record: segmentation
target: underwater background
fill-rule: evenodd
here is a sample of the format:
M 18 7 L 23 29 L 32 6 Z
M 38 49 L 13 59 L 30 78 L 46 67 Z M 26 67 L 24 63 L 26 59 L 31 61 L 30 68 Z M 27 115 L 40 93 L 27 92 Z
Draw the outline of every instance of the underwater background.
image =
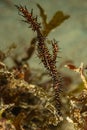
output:
M 47 19 L 48 21 L 52 18 L 56 11 L 64 11 L 62 12 L 66 15 L 70 15 L 70 18 L 66 20 L 59 26 L 50 32 L 47 38 L 51 40 L 55 38 L 59 43 L 60 51 L 59 56 L 62 57 L 58 59 L 58 65 L 59 65 L 65 61 L 69 61 L 67 60 L 73 61 L 75 65 L 79 66 L 81 62 L 84 62 L 85 66 L 87 63 L 87 0 L 42 0 L 0 0 L 0 50 L 4 51 L 13 43 L 15 43 L 17 45 L 17 49 L 11 53 L 15 53 L 15 52 L 21 55 L 22 55 L 23 51 L 26 51 L 27 48 L 31 39 L 36 35 L 32 30 L 27 27 L 29 26 L 20 21 L 23 19 L 23 18 L 18 15 L 18 11 L 14 5 L 26 5 L 26 6 L 29 10 L 33 9 L 34 15 L 38 15 L 39 19 L 40 18 L 40 14 L 39 10 L 36 5 L 37 3 L 41 5 L 42 9 L 43 8 L 47 15 Z M 42 65 L 39 65 L 40 61 L 36 54 L 30 59 L 29 64 L 30 64 L 32 68 L 38 68 L 36 67 L 42 68 Z M 9 67 L 10 66 L 13 65 L 12 64 L 10 59 L 8 59 L 7 59 Z M 64 71 L 68 71 L 69 70 L 64 68 Z

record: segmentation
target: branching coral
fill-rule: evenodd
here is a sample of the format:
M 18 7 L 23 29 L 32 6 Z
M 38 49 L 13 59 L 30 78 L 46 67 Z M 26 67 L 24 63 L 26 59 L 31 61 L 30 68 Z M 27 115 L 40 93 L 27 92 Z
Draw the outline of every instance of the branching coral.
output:
M 81 67 L 76 67 L 76 66 L 72 64 L 68 64 L 64 66 L 67 67 L 72 70 L 80 74 L 82 80 L 84 84 L 84 88 L 83 89 L 80 93 L 79 95 L 78 93 L 78 96 L 71 95 L 67 98 L 69 98 L 70 106 L 70 112 L 71 116 L 70 117 L 72 121 L 74 124 L 76 130 L 83 130 L 87 129 L 86 121 L 87 117 L 87 83 L 86 78 L 84 72 L 84 67 L 82 62 L 80 66 Z

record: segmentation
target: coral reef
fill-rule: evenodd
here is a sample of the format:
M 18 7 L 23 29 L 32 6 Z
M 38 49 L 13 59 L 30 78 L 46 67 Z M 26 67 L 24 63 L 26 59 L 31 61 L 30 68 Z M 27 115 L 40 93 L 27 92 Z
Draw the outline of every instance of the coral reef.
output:
M 51 19 L 49 23 L 47 23 L 47 16 L 44 12 L 44 10 L 38 3 L 37 6 L 40 11 L 40 15 L 42 19 L 42 25 L 38 22 L 37 17 L 34 17 L 32 9 L 30 13 L 26 7 L 16 5 L 17 9 L 18 9 L 19 13 L 24 19 L 23 21 L 29 24 L 32 31 L 36 32 L 37 36 L 32 39 L 30 45 L 27 50 L 26 52 L 26 56 L 21 58 L 20 62 L 16 56 L 12 57 L 10 55 L 12 50 L 16 47 L 14 44 L 10 46 L 8 50 L 5 52 L 0 51 L 0 129 L 5 130 L 58 130 L 62 130 L 62 127 L 65 121 L 72 123 L 75 130 L 86 130 L 87 128 L 87 84 L 86 77 L 84 73 L 86 67 L 84 67 L 82 62 L 81 67 L 76 67 L 73 63 L 69 61 L 69 63 L 67 62 L 63 63 L 63 66 L 65 63 L 65 67 L 67 67 L 72 70 L 80 74 L 83 83 L 79 89 L 79 85 L 75 90 L 67 91 L 67 88 L 69 84 L 65 83 L 68 81 L 71 81 L 69 77 L 63 76 L 62 75 L 57 68 L 56 64 L 57 60 L 57 52 L 58 54 L 60 50 L 58 44 L 58 43 L 55 39 L 51 40 L 47 39 L 48 34 L 55 28 L 61 24 L 65 20 L 69 18 L 69 15 L 64 15 L 62 11 L 60 11 L 56 12 L 52 19 Z M 43 64 L 45 69 L 47 71 L 41 74 L 40 75 L 38 70 L 32 70 L 29 65 L 27 61 L 31 58 L 36 48 L 37 54 L 39 58 Z M 11 57 L 15 65 L 11 68 L 8 67 L 4 61 L 9 56 Z M 43 76 L 48 76 L 48 73 L 51 79 L 43 83 L 39 83 L 41 79 L 42 81 Z M 49 42 L 52 48 L 52 52 L 49 50 L 47 45 L 49 40 Z M 43 24 L 43 29 L 42 27 Z

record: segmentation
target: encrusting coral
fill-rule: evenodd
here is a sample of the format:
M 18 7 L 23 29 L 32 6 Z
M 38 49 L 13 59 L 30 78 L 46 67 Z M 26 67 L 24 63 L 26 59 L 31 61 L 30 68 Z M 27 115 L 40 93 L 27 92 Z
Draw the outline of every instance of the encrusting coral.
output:
M 3 105 L 4 107 L 3 113 L 8 109 L 9 112 L 6 116 L 5 114 L 5 118 L 10 119 L 12 121 L 16 128 L 20 129 L 21 124 L 20 123 L 22 122 L 21 120 L 26 119 L 28 120 L 25 122 L 28 123 L 27 121 L 31 120 L 30 121 L 29 126 L 26 126 L 33 128 L 34 123 L 33 120 L 37 120 L 37 125 L 40 125 L 35 127 L 38 127 L 36 128 L 42 127 L 42 126 L 39 126 L 43 123 L 43 129 L 49 125 L 53 124 L 54 126 L 57 125 L 60 120 L 57 114 L 56 113 L 56 109 L 50 101 L 52 99 L 51 96 L 51 92 L 47 93 L 46 91 L 41 88 L 37 86 L 29 84 L 22 79 L 21 78 L 17 79 L 16 79 L 14 71 L 12 72 L 9 71 L 6 66 L 2 63 L 0 63 L 1 68 L 0 69 L 0 98 L 4 99 L 3 100 L 3 103 L 8 104 L 11 106 L 8 107 Z M 12 111 L 14 111 L 13 114 L 15 116 L 11 117 Z M 20 119 L 19 120 L 20 115 L 19 117 L 20 113 L 22 118 Z M 15 118 L 17 119 L 16 123 L 13 122 L 15 122 Z M 38 117 L 38 114 L 40 114 L 40 117 Z M 20 124 L 20 125 L 19 128 L 18 128 L 18 124 L 19 125 Z M 15 112 L 16 110 L 17 108 L 17 112 Z M 29 120 L 28 119 L 26 118 L 29 118 Z M 14 104 L 12 105 L 10 104 Z

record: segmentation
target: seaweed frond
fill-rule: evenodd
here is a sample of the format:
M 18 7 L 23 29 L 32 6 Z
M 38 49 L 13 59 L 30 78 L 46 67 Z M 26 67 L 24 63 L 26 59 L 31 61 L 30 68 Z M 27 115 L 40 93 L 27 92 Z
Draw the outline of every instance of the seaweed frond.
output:
M 70 17 L 69 15 L 65 15 L 62 11 L 57 11 L 49 22 L 47 22 L 47 16 L 44 10 L 40 5 L 41 4 L 37 4 L 37 6 L 40 11 L 40 15 L 42 19 L 43 29 L 42 31 L 45 36 L 46 36 L 54 29 L 59 26 L 66 20 Z

